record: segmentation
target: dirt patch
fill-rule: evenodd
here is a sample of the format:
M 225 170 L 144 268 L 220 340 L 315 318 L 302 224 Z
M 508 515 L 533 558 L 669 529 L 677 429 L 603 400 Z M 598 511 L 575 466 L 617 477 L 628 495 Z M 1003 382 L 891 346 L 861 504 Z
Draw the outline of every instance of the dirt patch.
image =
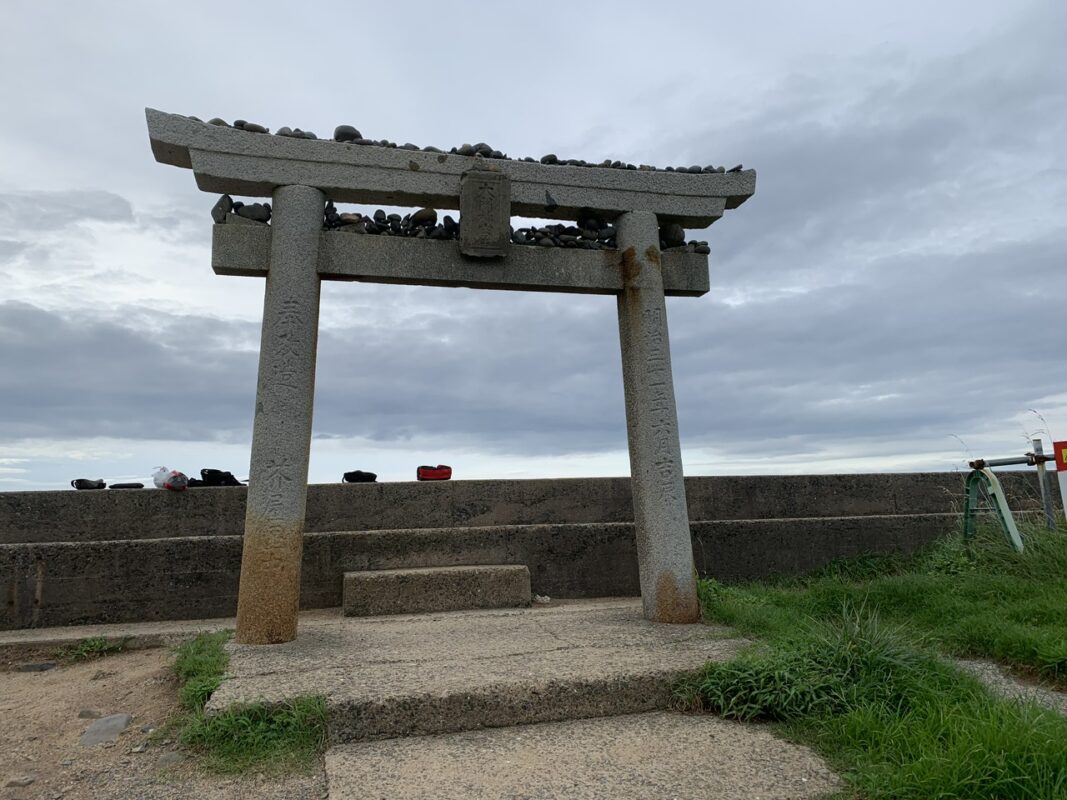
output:
M 147 800 L 249 798 L 309 800 L 326 797 L 325 779 L 321 767 L 307 775 L 283 776 L 248 775 L 235 778 L 203 773 L 194 756 L 180 749 L 172 739 L 153 737 L 151 732 L 179 712 L 177 683 L 170 669 L 171 654 L 166 648 L 128 652 L 85 663 L 61 666 L 42 672 L 0 671 L 0 800 L 143 798 Z M 134 717 L 117 741 L 86 747 L 78 739 L 94 721 L 93 717 L 127 713 Z M 31 784 L 7 786 L 31 778 Z

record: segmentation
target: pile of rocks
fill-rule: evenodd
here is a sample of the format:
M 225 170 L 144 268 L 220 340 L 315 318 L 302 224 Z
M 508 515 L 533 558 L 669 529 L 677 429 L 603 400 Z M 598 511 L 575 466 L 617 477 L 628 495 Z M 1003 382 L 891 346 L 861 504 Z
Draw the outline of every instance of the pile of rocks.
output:
M 554 154 L 548 154 L 540 158 L 540 164 L 550 165 L 606 168 L 645 171 L 660 171 L 659 167 L 643 164 L 637 165 L 617 160 L 606 159 L 598 164 L 578 159 L 560 159 Z M 703 166 L 696 165 L 690 166 L 666 167 L 661 171 L 695 174 L 716 174 L 728 172 L 740 172 L 744 165 L 738 164 L 728 170 L 722 166 L 707 165 Z M 535 159 L 527 157 L 520 160 L 534 163 Z
M 437 210 L 424 207 L 410 214 L 389 213 L 380 208 L 370 215 L 354 212 L 339 212 L 332 200 L 325 205 L 323 225 L 324 230 L 335 230 L 358 234 L 405 237 L 446 241 L 459 239 L 460 222 L 447 214 L 439 222 Z M 616 227 L 590 212 L 583 212 L 576 224 L 552 224 L 541 227 L 535 226 L 512 229 L 511 240 L 514 244 L 547 247 L 559 247 L 592 250 L 616 248 Z M 242 222 L 269 223 L 271 208 L 269 203 L 245 204 L 223 194 L 211 210 L 214 221 L 220 224 L 238 219 Z M 660 246 L 663 251 L 678 250 L 707 254 L 710 250 L 706 241 L 686 241 L 684 228 L 675 222 L 660 227 Z
M 432 208 L 423 208 L 413 213 L 402 216 L 396 213 L 388 214 L 382 209 L 377 209 L 371 216 L 358 213 L 339 213 L 333 202 L 328 201 L 325 208 L 324 225 L 325 230 L 339 230 L 351 233 L 431 239 L 436 240 L 453 240 L 459 237 L 460 223 L 448 214 L 439 223 L 437 211 Z
M 590 212 L 583 212 L 575 225 L 553 224 L 542 227 L 530 227 L 513 230 L 511 239 L 514 244 L 547 247 L 560 247 L 592 250 L 617 248 L 616 228 L 613 224 L 605 222 Z M 660 227 L 660 245 L 662 250 L 684 250 L 706 254 L 711 253 L 707 242 L 699 241 L 686 242 L 684 228 L 676 223 Z
M 670 223 L 660 227 L 660 246 L 662 251 L 681 250 L 703 254 L 710 254 L 710 248 L 707 241 L 692 241 L 686 242 L 685 229 L 677 223 Z
M 601 225 L 598 221 L 588 220 L 585 225 L 576 225 L 553 224 L 542 227 L 519 228 L 513 231 L 511 238 L 512 242 L 519 245 L 530 245 L 546 247 L 561 247 L 593 250 L 598 249 L 610 249 L 615 247 L 615 227 L 611 225 Z
M 267 203 L 254 203 L 246 204 L 240 201 L 234 201 L 229 195 L 223 194 L 211 209 L 211 216 L 216 223 L 221 224 L 226 222 L 235 216 L 244 221 L 267 224 L 271 218 L 271 205 Z
M 513 158 L 484 142 L 475 144 L 465 143 L 446 152 L 456 155 L 518 161 L 547 165 L 651 171 L 660 171 L 659 167 L 643 164 L 637 165 L 618 160 L 606 159 L 600 162 L 590 162 L 580 159 L 561 159 L 555 154 L 547 154 L 538 159 L 531 157 Z M 350 125 L 338 125 L 334 132 L 332 141 L 341 143 L 373 146 L 434 153 L 446 153 L 442 149 L 432 146 L 421 147 L 412 143 L 399 144 L 386 139 L 376 140 L 364 137 L 359 130 Z M 738 164 L 729 169 L 714 165 L 668 166 L 661 171 L 691 174 L 713 174 L 742 171 L 744 165 Z M 218 117 L 208 120 L 207 124 L 229 127 L 251 133 L 266 134 L 271 133 L 265 126 L 239 119 L 231 125 Z M 276 131 L 274 135 L 292 138 L 315 139 L 319 138 L 312 132 L 284 126 Z M 188 117 L 199 122 L 204 122 L 196 117 Z
M 616 247 L 616 229 L 614 225 L 604 221 L 591 211 L 583 210 L 579 215 L 576 225 L 552 224 L 541 227 L 520 228 L 512 232 L 512 243 L 545 247 L 561 247 L 593 250 L 598 249 L 611 249 Z

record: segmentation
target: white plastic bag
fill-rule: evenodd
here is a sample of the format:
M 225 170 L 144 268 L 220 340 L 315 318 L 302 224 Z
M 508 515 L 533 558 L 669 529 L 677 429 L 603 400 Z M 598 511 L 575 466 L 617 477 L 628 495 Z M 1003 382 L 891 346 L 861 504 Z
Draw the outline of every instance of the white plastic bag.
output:
M 162 489 L 168 489 L 174 491 L 184 491 L 188 485 L 188 477 L 183 473 L 177 470 L 169 470 L 164 466 L 158 467 L 153 475 L 153 480 L 156 487 Z

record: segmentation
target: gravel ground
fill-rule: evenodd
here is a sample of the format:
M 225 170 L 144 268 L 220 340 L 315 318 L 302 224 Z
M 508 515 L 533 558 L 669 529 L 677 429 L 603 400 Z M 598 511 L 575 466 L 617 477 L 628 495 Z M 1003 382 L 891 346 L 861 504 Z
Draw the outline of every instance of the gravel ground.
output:
M 161 800 L 195 797 L 199 800 L 220 800 L 232 798 L 263 798 L 269 800 L 317 800 L 326 796 L 325 776 L 321 765 L 307 775 L 222 777 L 206 773 L 198 767 L 195 757 L 182 751 L 172 740 L 152 741 L 149 733 L 178 711 L 177 686 L 169 667 L 170 653 L 164 648 L 128 652 L 93 661 L 36 672 L 0 671 L 0 800 L 96 800 L 102 798 Z M 126 713 L 134 717 L 116 741 L 87 747 L 78 741 L 98 717 Z
M 967 660 L 961 659 L 957 661 L 961 668 L 970 673 L 996 693 L 1004 697 L 1030 700 L 1048 709 L 1067 715 L 1067 693 L 1055 690 L 1032 682 L 1025 681 L 1013 675 L 1004 667 L 993 662 L 981 660 Z

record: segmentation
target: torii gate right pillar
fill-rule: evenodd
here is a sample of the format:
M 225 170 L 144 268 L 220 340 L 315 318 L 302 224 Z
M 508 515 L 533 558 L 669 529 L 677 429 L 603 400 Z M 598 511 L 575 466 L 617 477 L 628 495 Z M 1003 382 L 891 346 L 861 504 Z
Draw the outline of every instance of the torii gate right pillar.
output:
M 697 623 L 700 615 L 681 456 L 672 373 L 657 218 L 654 213 L 643 211 L 623 214 L 617 221 L 617 244 L 622 254 L 623 290 L 617 298 L 639 572 L 644 616 L 651 621 L 670 623 Z

